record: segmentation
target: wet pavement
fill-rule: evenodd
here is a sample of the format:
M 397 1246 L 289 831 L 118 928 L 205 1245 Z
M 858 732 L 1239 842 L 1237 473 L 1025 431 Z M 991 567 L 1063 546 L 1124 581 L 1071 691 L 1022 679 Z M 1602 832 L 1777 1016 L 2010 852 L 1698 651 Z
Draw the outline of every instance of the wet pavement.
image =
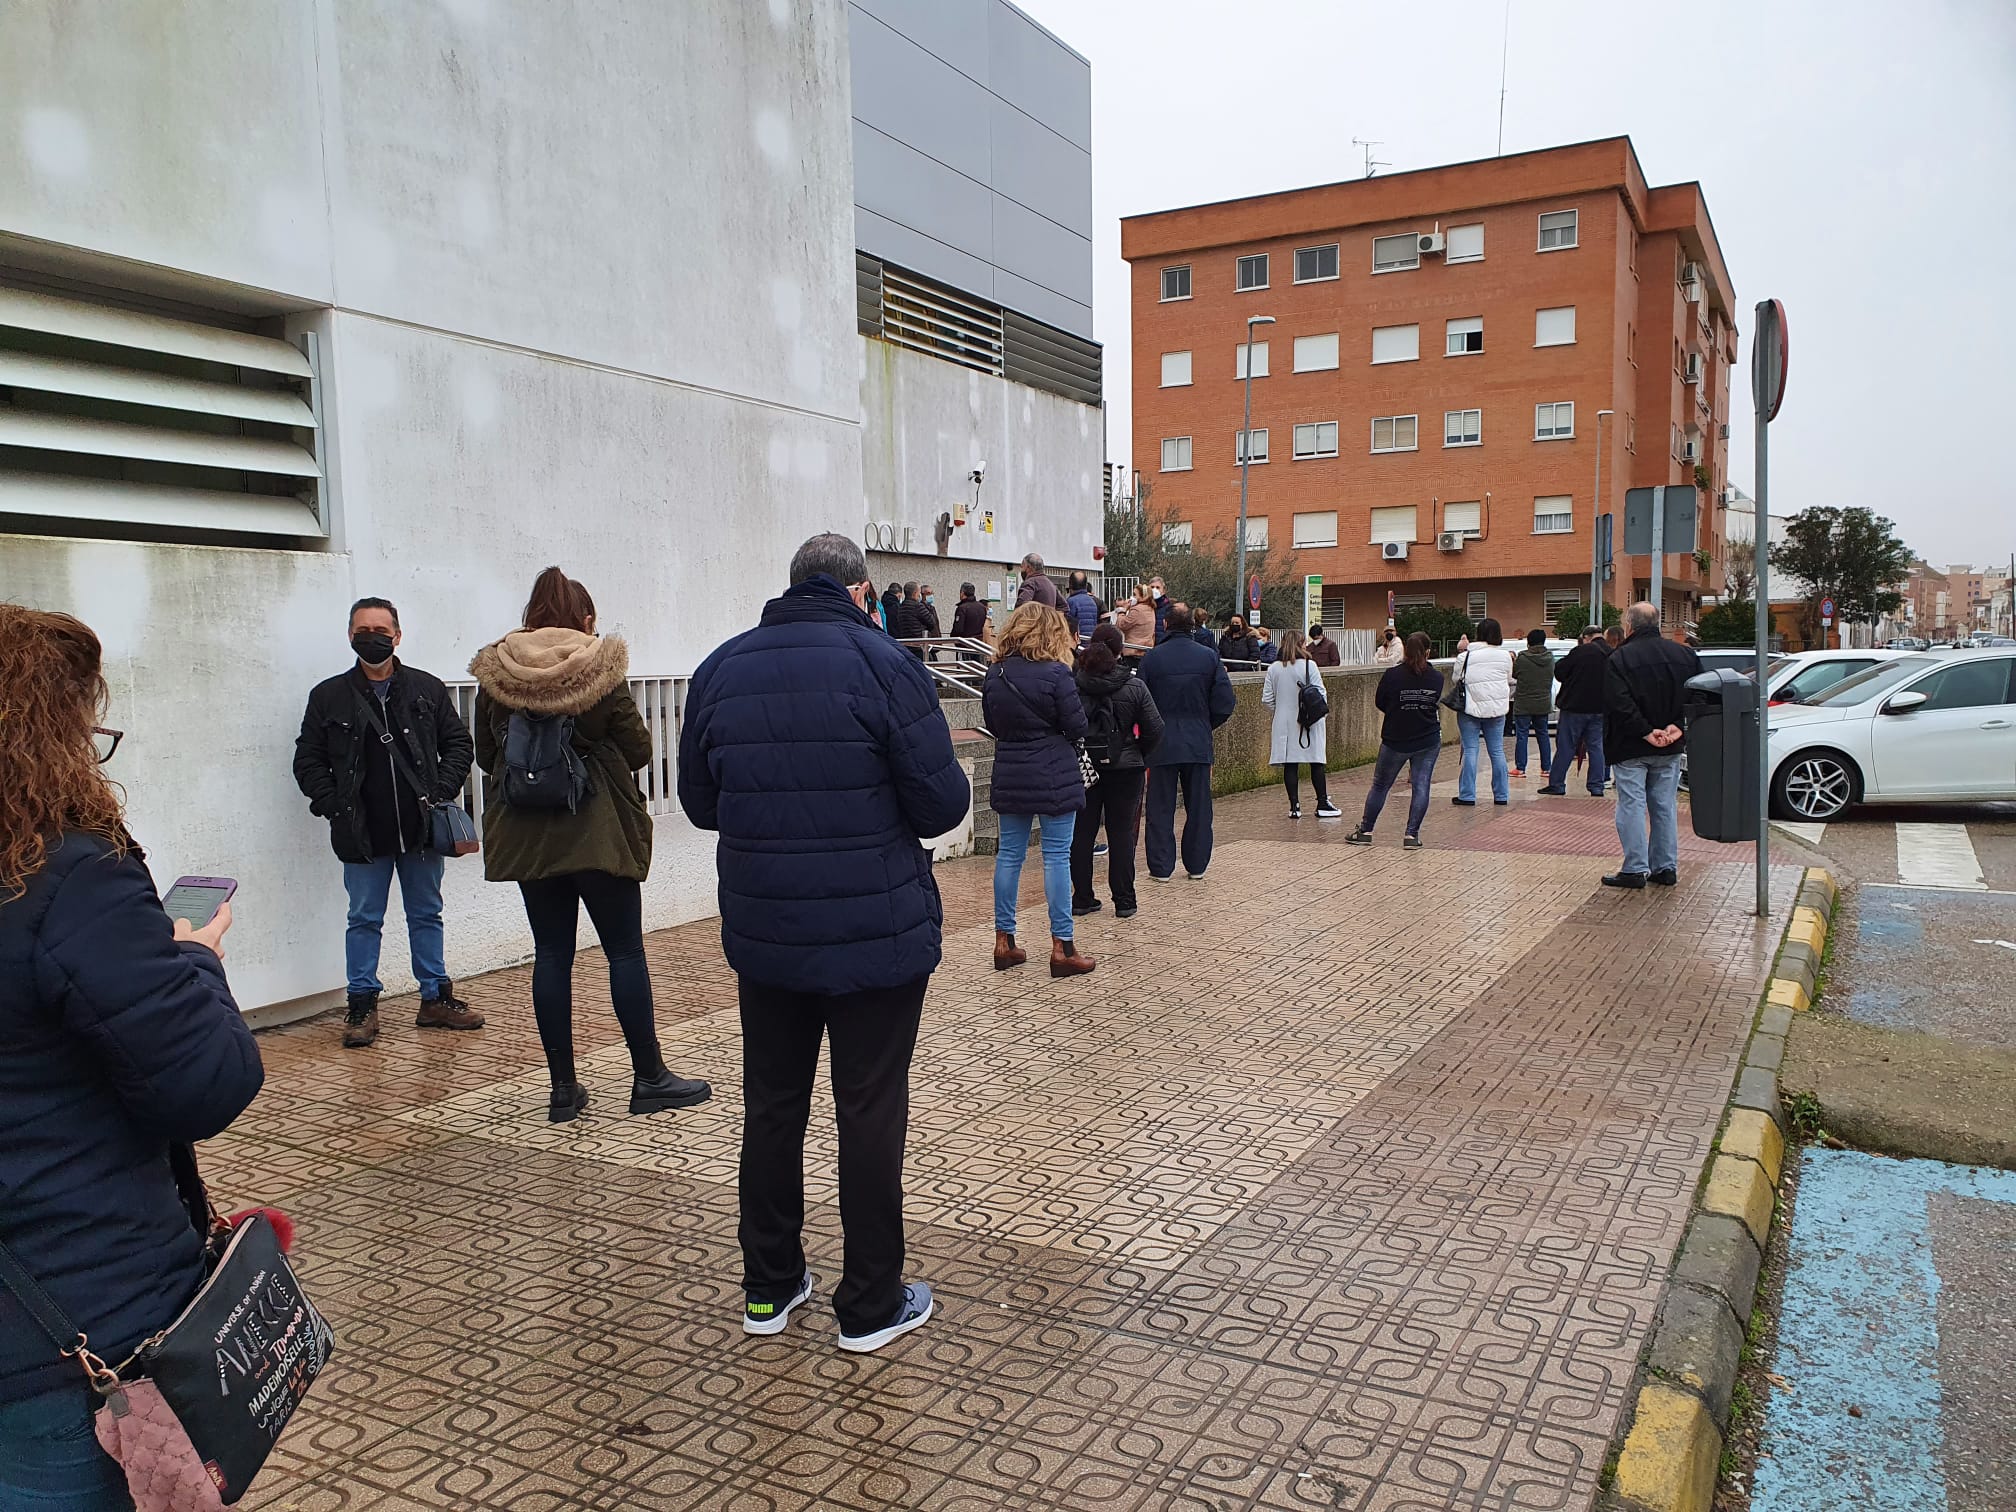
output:
M 1979 1048 L 2016 1051 L 2016 895 L 1866 884 L 1859 888 L 1837 944 L 1831 1005 L 1859 1021 L 1886 1028 L 1920 1031 Z
M 2016 1173 L 1815 1148 L 1804 1155 L 1778 1330 L 1776 1373 L 1785 1383 L 1769 1395 L 1751 1505 L 1754 1512 L 2010 1512 L 2016 1505 L 2016 1298 Z
M 711 1105 L 649 1120 L 620 1113 L 628 1072 L 592 951 L 583 951 L 576 992 L 580 1064 L 597 1100 L 578 1124 L 549 1126 L 525 967 L 459 984 L 491 1020 L 479 1034 L 418 1034 L 396 1003 L 375 1051 L 343 1053 L 328 1018 L 261 1036 L 269 1084 L 247 1118 L 204 1152 L 220 1201 L 276 1203 L 296 1216 L 303 1276 L 339 1333 L 339 1354 L 246 1506 L 276 1508 L 1131 1508 L 1580 1509 L 1589 1506 L 1784 921 L 1750 918 L 1751 872 L 1739 853 L 1686 840 L 1680 887 L 1619 895 L 1596 885 L 1615 854 L 1609 803 L 1566 798 L 1456 811 L 1438 796 L 1422 852 L 1344 846 L 1348 823 L 1288 820 L 1278 792 L 1220 801 L 1219 849 L 1205 884 L 1145 884 L 1140 917 L 1081 919 L 1078 939 L 1100 969 L 1075 981 L 990 969 L 989 859 L 944 864 L 947 960 L 932 986 L 916 1063 L 908 1190 L 912 1270 L 938 1288 L 942 1315 L 877 1356 L 842 1356 L 819 1302 L 776 1339 L 742 1336 L 733 1180 L 740 1107 L 735 994 L 710 920 L 647 938 L 668 1061 L 717 1085 Z M 827 1297 L 840 1258 L 830 1121 L 815 1113 L 808 1154 L 808 1248 Z M 1363 773 L 1335 784 L 1348 814 L 1362 801 Z

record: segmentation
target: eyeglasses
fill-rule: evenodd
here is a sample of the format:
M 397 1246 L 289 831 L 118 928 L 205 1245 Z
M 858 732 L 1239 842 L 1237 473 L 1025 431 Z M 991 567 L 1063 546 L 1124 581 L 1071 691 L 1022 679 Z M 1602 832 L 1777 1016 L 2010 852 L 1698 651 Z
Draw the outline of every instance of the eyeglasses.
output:
M 98 727 L 94 727 L 92 732 L 95 757 L 98 764 L 105 764 L 112 758 L 123 739 L 123 731 Z

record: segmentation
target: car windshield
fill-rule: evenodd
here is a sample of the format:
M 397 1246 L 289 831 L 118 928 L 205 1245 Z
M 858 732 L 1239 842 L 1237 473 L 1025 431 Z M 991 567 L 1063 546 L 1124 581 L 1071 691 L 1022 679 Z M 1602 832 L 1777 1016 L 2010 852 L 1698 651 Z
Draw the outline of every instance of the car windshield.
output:
M 1806 707 L 1838 707 L 1862 704 L 1929 668 L 1941 664 L 1929 656 L 1907 655 L 1869 668 L 1843 680 L 1806 700 Z

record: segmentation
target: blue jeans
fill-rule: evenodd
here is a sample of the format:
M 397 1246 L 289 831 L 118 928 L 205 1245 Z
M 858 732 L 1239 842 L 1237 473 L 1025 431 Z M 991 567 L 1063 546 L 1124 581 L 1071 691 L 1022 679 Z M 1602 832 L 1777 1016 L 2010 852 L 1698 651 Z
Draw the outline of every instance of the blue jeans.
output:
M 1527 767 L 1528 739 L 1529 729 L 1536 739 L 1540 768 L 1544 771 L 1550 769 L 1552 764 L 1552 750 L 1548 726 L 1550 717 L 1544 714 L 1538 715 L 1514 714 L 1513 721 L 1515 736 L 1515 754 L 1513 765 L 1523 772 Z
M 1410 772 L 1411 794 L 1405 834 L 1417 837 L 1429 805 L 1433 771 L 1440 753 L 1440 745 L 1432 745 L 1423 750 L 1409 753 L 1397 751 L 1382 743 L 1378 751 L 1371 787 L 1366 800 L 1360 827 L 1366 834 L 1372 832 L 1389 794 L 1404 765 Z
M 1610 770 L 1617 789 L 1615 823 L 1623 851 L 1622 872 L 1633 873 L 1676 869 L 1678 856 L 1677 795 L 1680 773 L 1680 756 L 1676 753 L 1625 760 Z
M 95 1400 L 80 1376 L 76 1384 L 19 1401 L 0 1403 L 0 1506 L 11 1512 L 133 1512 L 123 1470 L 100 1448 L 91 1426 Z
M 1480 739 L 1487 747 L 1491 766 L 1493 799 L 1501 803 L 1509 801 L 1509 770 L 1504 753 L 1504 734 L 1505 716 L 1479 718 L 1459 712 L 1458 722 L 1462 751 L 1458 796 L 1467 801 L 1475 801 Z
M 1592 795 L 1601 796 L 1608 778 L 1604 749 L 1604 716 L 1600 713 L 1564 713 L 1560 713 L 1554 757 L 1549 774 L 1549 787 L 1564 789 L 1567 773 L 1579 745 L 1586 744 L 1588 763 L 1585 776 L 1588 790 Z
M 345 948 L 348 993 L 375 994 L 384 990 L 378 972 L 383 926 L 393 875 L 397 873 L 407 925 L 412 968 L 425 998 L 437 998 L 449 981 L 445 965 L 442 902 L 443 857 L 435 852 L 407 852 L 362 863 L 344 863 L 344 880 L 349 903 Z
M 1077 814 L 1071 813 L 1056 816 L 1000 815 L 1000 833 L 994 877 L 995 925 L 998 932 L 1015 933 L 1020 880 L 1029 845 L 1031 826 L 1040 823 L 1042 865 L 1050 931 L 1054 939 L 1069 941 L 1074 938 L 1071 906 L 1070 855 Z

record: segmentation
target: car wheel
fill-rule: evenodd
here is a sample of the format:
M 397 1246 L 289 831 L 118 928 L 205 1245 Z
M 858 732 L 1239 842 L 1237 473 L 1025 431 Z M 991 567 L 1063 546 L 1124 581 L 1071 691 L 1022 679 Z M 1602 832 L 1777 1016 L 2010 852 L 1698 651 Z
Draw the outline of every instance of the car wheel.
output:
M 1828 821 L 1861 799 L 1862 780 L 1853 762 L 1839 753 L 1827 750 L 1812 750 L 1799 752 L 1781 764 L 1772 782 L 1772 816 L 1795 821 Z

